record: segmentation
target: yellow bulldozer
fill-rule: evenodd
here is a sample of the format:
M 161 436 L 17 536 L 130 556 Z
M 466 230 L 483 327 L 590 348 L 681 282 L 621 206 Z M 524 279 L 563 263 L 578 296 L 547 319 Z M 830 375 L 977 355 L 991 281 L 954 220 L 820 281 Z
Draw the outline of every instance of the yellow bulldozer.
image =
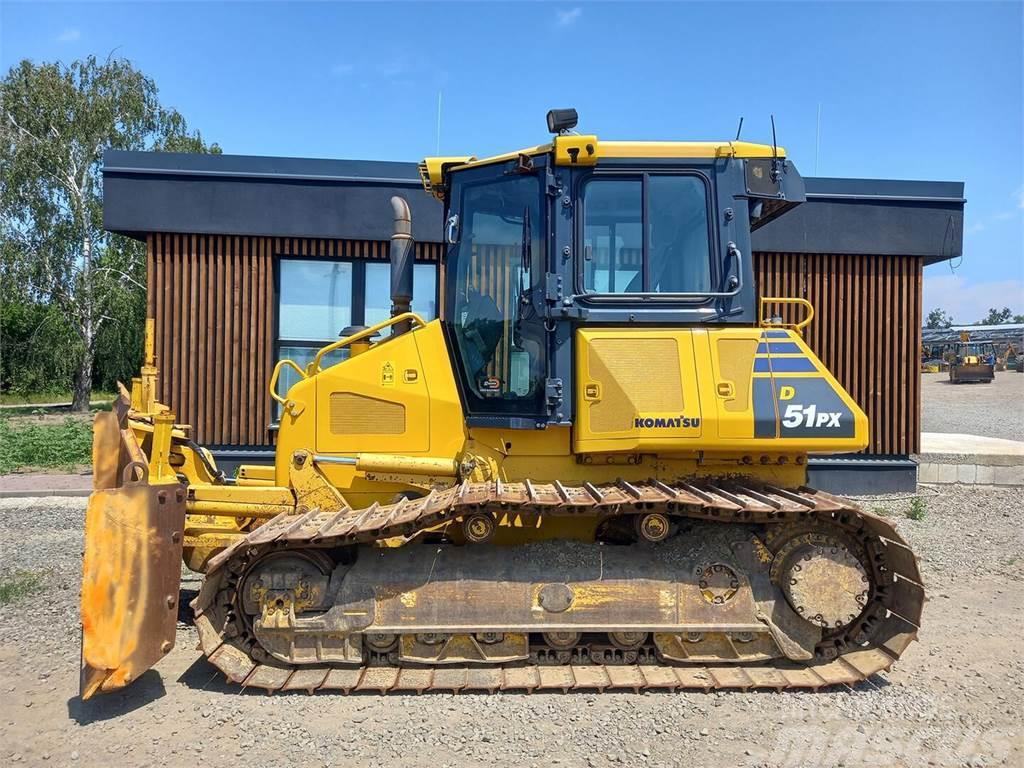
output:
M 411 311 L 413 245 L 408 204 L 393 198 L 392 317 L 326 345 L 305 368 L 284 360 L 269 384 L 281 411 L 274 466 L 243 466 L 229 478 L 158 398 L 151 321 L 142 373 L 94 426 L 94 491 L 88 503 L 82 595 L 82 697 L 125 687 L 170 651 L 175 642 L 181 563 L 205 576 L 192 605 L 201 650 L 231 683 L 268 690 L 343 691 L 808 688 L 860 681 L 890 666 L 916 636 L 924 597 L 916 558 L 890 522 L 806 485 L 808 454 L 858 451 L 868 445 L 868 419 L 801 338 L 814 310 L 801 298 L 758 298 L 750 255 L 750 232 L 804 200 L 803 180 L 781 147 L 743 142 L 629 142 L 578 134 L 574 109 L 548 114 L 549 143 L 492 157 L 430 157 L 419 166 L 425 190 L 444 202 L 442 316 L 428 323 Z M 276 391 L 285 366 L 299 379 L 287 392 Z

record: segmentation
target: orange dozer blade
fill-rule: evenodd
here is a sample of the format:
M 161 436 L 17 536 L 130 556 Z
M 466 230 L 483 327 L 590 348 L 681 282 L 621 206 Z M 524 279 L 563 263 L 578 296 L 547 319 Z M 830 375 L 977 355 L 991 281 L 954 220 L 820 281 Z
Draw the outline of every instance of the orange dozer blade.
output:
M 98 414 L 94 430 L 94 489 L 86 511 L 81 612 L 82 629 L 80 694 L 83 699 L 129 685 L 174 647 L 180 581 L 185 502 L 185 487 L 177 483 L 150 485 L 143 453 L 127 420 L 128 402 L 122 397 L 112 412 Z

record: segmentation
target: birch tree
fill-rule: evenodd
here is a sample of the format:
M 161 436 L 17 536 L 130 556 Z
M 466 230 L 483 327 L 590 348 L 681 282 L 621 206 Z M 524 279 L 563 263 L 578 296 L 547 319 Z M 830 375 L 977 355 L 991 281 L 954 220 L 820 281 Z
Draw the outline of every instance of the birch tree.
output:
M 124 301 L 125 291 L 145 292 L 145 249 L 133 241 L 113 242 L 102 226 L 102 155 L 108 149 L 220 152 L 218 145 L 207 146 L 198 132 L 190 130 L 180 112 L 160 104 L 156 83 L 124 59 L 90 57 L 66 65 L 58 62 L 38 64 L 26 60 L 11 68 L 0 84 L 0 234 L 5 241 L 3 279 L 32 299 L 57 306 L 75 333 L 67 353 L 74 359 L 73 410 L 86 410 L 90 401 L 98 336 L 104 325 L 115 321 L 118 301 Z

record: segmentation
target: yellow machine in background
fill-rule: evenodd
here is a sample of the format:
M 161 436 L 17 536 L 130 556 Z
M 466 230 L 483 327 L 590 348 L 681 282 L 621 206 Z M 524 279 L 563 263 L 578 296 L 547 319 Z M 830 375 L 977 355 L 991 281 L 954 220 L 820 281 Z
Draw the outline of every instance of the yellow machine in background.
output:
M 951 383 L 989 383 L 995 378 L 995 352 L 993 344 L 989 341 L 972 340 L 968 331 L 963 331 L 960 335 L 960 342 L 952 346 L 950 354 L 949 377 Z
M 575 112 L 549 113 L 552 143 L 492 158 L 430 158 L 420 167 L 426 189 L 445 201 L 445 305 L 440 319 L 427 323 L 412 312 L 412 230 L 405 201 L 393 198 L 392 318 L 322 348 L 306 369 L 283 360 L 269 384 L 282 408 L 274 466 L 244 466 L 230 479 L 156 398 L 157 376 L 150 339 L 142 375 L 95 427 L 96 490 L 89 502 L 83 582 L 83 697 L 125 686 L 174 647 L 179 558 L 206 577 L 193 606 L 202 651 L 232 682 L 274 690 L 478 690 L 560 688 L 810 687 L 858 680 L 889 666 L 916 634 L 923 598 L 915 558 L 891 525 L 842 500 L 805 487 L 808 454 L 858 451 L 868 444 L 868 419 L 801 339 L 814 310 L 800 299 L 757 299 L 749 257 L 749 232 L 804 199 L 801 179 L 781 148 L 743 143 L 605 142 L 571 133 Z M 804 319 L 787 325 L 764 314 L 776 304 L 799 304 Z M 281 370 L 290 365 L 300 377 L 287 393 L 276 391 Z M 324 368 L 325 356 L 342 351 L 348 358 Z

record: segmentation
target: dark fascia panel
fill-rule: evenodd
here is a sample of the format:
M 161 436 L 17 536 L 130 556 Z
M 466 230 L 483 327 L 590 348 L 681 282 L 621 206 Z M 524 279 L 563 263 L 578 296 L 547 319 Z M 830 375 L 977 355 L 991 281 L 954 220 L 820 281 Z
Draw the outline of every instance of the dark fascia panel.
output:
M 383 240 L 391 235 L 391 195 L 405 196 L 413 212 L 413 237 L 422 242 L 442 242 L 442 205 L 421 188 L 416 163 L 120 151 L 110 150 L 104 155 L 104 225 L 108 230 L 141 238 L 151 232 Z M 924 256 L 928 264 L 962 254 L 963 214 L 963 183 L 943 182 L 825 178 L 806 178 L 807 201 L 753 232 L 753 247 L 758 251 L 911 256 Z
M 141 238 L 151 232 L 370 240 L 388 240 L 392 230 L 391 195 L 401 195 L 410 203 L 415 239 L 425 242 L 441 242 L 442 205 L 423 190 L 415 163 L 372 161 L 324 160 L 170 153 L 107 151 L 104 157 L 104 227 L 111 231 Z
M 751 237 L 754 250 L 764 252 L 813 253 L 867 255 L 922 256 L 928 264 L 960 256 L 963 249 L 964 186 L 962 182 L 945 182 L 820 178 L 808 178 L 807 183 L 807 201 L 756 231 Z

